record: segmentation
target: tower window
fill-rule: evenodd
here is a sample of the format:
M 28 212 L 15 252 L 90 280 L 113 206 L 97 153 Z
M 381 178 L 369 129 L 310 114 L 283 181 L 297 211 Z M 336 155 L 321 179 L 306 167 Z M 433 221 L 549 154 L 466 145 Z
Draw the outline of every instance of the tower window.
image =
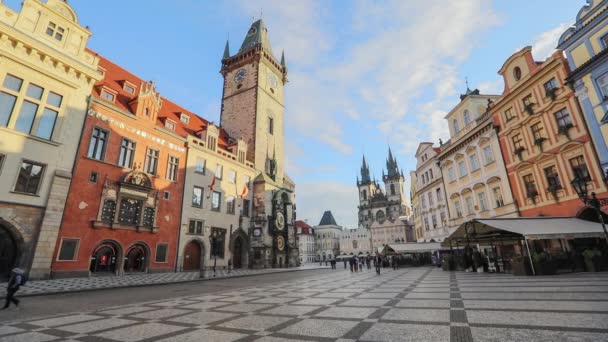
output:
M 273 134 L 274 132 L 274 121 L 272 117 L 268 117 L 268 132 L 269 134 Z

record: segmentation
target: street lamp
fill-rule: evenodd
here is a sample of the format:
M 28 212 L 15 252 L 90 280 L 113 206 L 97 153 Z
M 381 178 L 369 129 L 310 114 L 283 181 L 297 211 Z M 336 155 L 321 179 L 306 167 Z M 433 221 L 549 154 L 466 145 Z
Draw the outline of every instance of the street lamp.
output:
M 214 277 L 216 277 L 216 272 L 217 256 L 218 252 L 217 239 L 217 230 L 213 230 L 212 235 L 212 248 L 214 259 L 214 265 L 213 267 Z
M 591 193 L 591 198 L 588 197 L 587 181 L 579 176 L 577 175 L 571 183 L 577 194 L 584 204 L 588 205 L 596 210 L 596 213 L 601 224 L 605 237 L 605 238 L 608 243 L 608 232 L 606 228 L 601 210 L 601 204 L 600 200 L 596 197 L 596 193 L 594 192 Z

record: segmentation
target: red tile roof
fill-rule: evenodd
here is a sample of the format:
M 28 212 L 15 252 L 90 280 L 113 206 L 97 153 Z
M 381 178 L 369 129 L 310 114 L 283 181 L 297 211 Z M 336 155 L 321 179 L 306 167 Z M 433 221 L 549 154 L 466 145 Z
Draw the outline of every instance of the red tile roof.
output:
M 102 87 L 106 87 L 117 93 L 114 105 L 120 109 L 130 113 L 134 113 L 133 109 L 130 104 L 138 95 L 142 84 L 147 82 L 106 58 L 99 55 L 99 65 L 105 72 L 104 78 L 96 83 L 92 93 L 94 97 L 101 99 L 100 94 Z M 194 113 L 161 96 L 163 102 L 157 118 L 157 125 L 164 127 L 166 119 L 170 119 L 175 122 L 175 133 L 183 137 L 190 135 L 197 135 L 195 133 L 205 129 L 210 122 Z M 229 135 L 221 128 L 218 144 L 220 147 L 225 149 L 229 146 L 228 141 Z M 134 85 L 136 89 L 134 95 L 123 89 L 124 80 Z M 182 113 L 189 115 L 190 119 L 188 125 L 180 120 L 180 114 Z M 91 53 L 96 54 L 92 49 Z
M 296 228 L 301 228 L 302 234 L 314 234 L 314 231 L 312 227 L 305 222 L 300 220 L 296 221 L 295 220 L 294 224 Z

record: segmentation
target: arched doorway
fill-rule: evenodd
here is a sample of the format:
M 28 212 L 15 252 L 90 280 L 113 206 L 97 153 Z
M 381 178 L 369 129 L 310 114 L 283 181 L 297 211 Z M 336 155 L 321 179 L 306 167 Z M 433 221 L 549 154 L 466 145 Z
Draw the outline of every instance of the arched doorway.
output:
M 125 272 L 145 272 L 146 270 L 147 257 L 148 255 L 146 247 L 140 244 L 135 244 L 129 248 L 126 254 L 123 268 Z
M 234 243 L 234 247 L 233 258 L 234 258 L 233 262 L 234 268 L 242 268 L 242 264 L 243 242 L 241 237 L 237 237 Z
M 202 256 L 200 244 L 196 241 L 192 239 L 185 247 L 184 252 L 183 271 L 199 271 L 201 268 L 201 256 Z
M 102 274 L 115 273 L 117 264 L 119 260 L 119 254 L 120 250 L 117 244 L 111 241 L 106 241 L 97 246 L 93 251 L 91 257 L 90 272 L 98 274 Z
M 18 253 L 18 249 L 17 242 L 9 231 L 4 226 L 0 225 L 0 280 L 6 280 L 10 276 L 10 272 L 16 265 Z

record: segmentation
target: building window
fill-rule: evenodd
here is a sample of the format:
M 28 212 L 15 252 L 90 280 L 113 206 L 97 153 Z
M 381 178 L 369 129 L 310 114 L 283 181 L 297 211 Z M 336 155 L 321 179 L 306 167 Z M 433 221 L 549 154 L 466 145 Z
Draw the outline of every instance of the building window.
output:
M 536 187 L 535 181 L 532 174 L 528 174 L 524 176 L 523 175 L 523 179 L 527 197 L 533 198 L 534 197 L 538 195 Z
M 464 126 L 466 127 L 471 121 L 470 114 L 468 110 L 465 110 L 463 114 L 464 122 Z
M 462 213 L 462 209 L 461 202 L 458 200 L 454 202 L 455 209 L 457 218 L 459 218 L 463 216 Z
M 453 122 L 453 126 L 455 133 L 458 133 L 460 130 L 459 125 L 457 119 L 454 119 Z
M 169 129 L 170 130 L 175 131 L 175 123 L 173 121 L 169 120 L 168 119 L 165 123 L 165 128 Z
M 38 192 L 42 178 L 45 166 L 44 165 L 31 162 L 27 161 L 23 161 L 21 166 L 18 177 L 15 187 L 14 191 L 17 192 L 36 195 Z
M 169 156 L 168 160 L 167 169 L 167 179 L 171 181 L 177 181 L 178 177 L 179 158 L 173 156 Z
M 425 209 L 426 209 L 427 205 L 426 207 L 426 201 L 424 196 L 422 196 L 421 199 L 422 208 Z
M 505 116 L 505 120 L 508 122 L 515 118 L 515 114 L 514 116 L 513 111 L 511 107 L 504 112 Z
M 164 191 L 163 194 L 163 199 L 168 200 L 170 199 L 170 192 L 168 191 Z
M 589 173 L 583 156 L 582 155 L 576 157 L 569 160 L 574 176 L 577 177 L 577 176 L 587 181 L 591 180 L 590 174 Z
M 165 263 L 167 262 L 168 252 L 168 244 L 158 244 L 156 250 L 155 262 L 158 263 Z
M 194 186 L 193 189 L 192 206 L 195 207 L 201 208 L 202 206 L 202 201 L 204 189 L 200 187 L 196 186 Z
M 448 170 L 448 175 L 450 182 L 455 181 L 455 174 L 454 169 L 453 167 L 449 167 Z
M 91 172 L 90 176 L 89 177 L 89 181 L 93 183 L 96 183 L 98 179 L 98 173 L 96 172 Z
M 432 192 L 431 192 L 427 193 L 427 194 L 429 202 L 429 206 L 433 206 L 434 204 L 433 198 L 432 196 Z
M 130 85 L 125 83 L 124 85 L 123 83 L 123 89 L 127 92 L 131 94 L 134 94 L 135 93 L 135 89 L 134 87 Z
M 213 151 L 217 150 L 216 149 L 216 138 L 213 136 L 209 136 L 207 139 L 207 148 Z
M 17 98 L 18 92 L 20 91 L 23 80 L 8 74 L 7 74 L 3 83 L 3 85 L 6 89 L 14 91 L 16 95 L 12 95 L 6 92 L 0 92 L 0 126 L 7 126 L 15 105 Z
M 551 166 L 543 169 L 547 180 L 548 188 L 554 190 L 561 189 L 562 187 L 560 179 L 557 170 L 555 166 Z
M 247 199 L 243 199 L 243 205 L 242 212 L 242 216 L 247 217 L 249 217 L 250 205 L 250 201 Z
M 272 135 L 274 132 L 274 119 L 272 117 L 268 117 L 268 133 Z
M 49 23 L 46 30 L 46 34 L 51 37 L 58 41 L 62 41 L 63 37 L 65 33 L 65 29 L 63 27 L 59 26 L 52 22 L 49 22 Z
M 435 215 L 433 215 L 431 216 L 433 228 L 437 228 L 437 220 Z
M 233 197 L 227 197 L 226 201 L 227 207 L 227 213 L 230 214 L 235 214 L 235 198 Z
M 601 91 L 604 102 L 608 97 L 608 73 L 606 73 L 597 78 L 597 83 Z
M 496 187 L 492 189 L 493 194 L 495 203 L 496 203 L 496 208 L 504 206 L 504 202 L 502 194 L 500 187 Z
M 145 163 L 145 172 L 152 175 L 156 175 L 157 171 L 159 152 L 158 150 L 150 149 L 152 148 L 147 148 Z
M 481 212 L 482 211 L 486 211 L 487 209 L 486 197 L 485 192 L 481 192 L 479 193 L 478 194 L 478 199 Z
M 212 194 L 212 205 L 211 210 L 216 211 L 220 211 L 221 209 L 221 193 L 216 191 L 215 190 Z
M 224 258 L 225 247 L 225 243 L 226 229 L 220 228 L 212 228 L 210 239 L 210 243 L 211 247 L 210 252 L 210 257 Z
M 228 181 L 231 183 L 236 184 L 236 180 L 237 176 L 236 175 L 236 171 L 232 170 L 229 170 L 228 175 Z
M 105 90 L 102 90 L 100 95 L 102 99 L 103 99 L 110 102 L 114 102 L 115 98 L 115 95 Z
M 246 155 L 244 151 L 238 151 L 238 161 L 241 163 L 245 163 L 246 157 Z
M 469 156 L 471 165 L 472 171 L 475 171 L 479 169 L 480 167 L 478 158 L 476 154 L 473 154 Z
M 202 235 L 203 233 L 203 228 L 204 222 L 200 220 L 190 220 L 189 222 L 189 226 L 188 233 L 191 234 Z
M 143 205 L 143 201 L 139 200 L 123 198 L 120 203 L 119 219 L 119 223 L 127 225 L 139 225 Z
M 223 166 L 219 164 L 217 164 L 215 172 L 215 178 L 220 179 L 221 181 L 223 174 Z
M 120 152 L 119 157 L 118 165 L 125 168 L 131 168 L 132 166 L 134 155 L 136 143 L 134 141 L 124 138 L 122 140 Z
M 103 161 L 105 154 L 106 146 L 107 144 L 108 132 L 100 128 L 95 127 L 93 131 L 88 148 L 87 157 L 101 161 Z
M 148 227 L 153 227 L 154 223 L 155 212 L 155 208 L 149 207 L 145 207 L 143 213 L 143 226 Z
M 459 170 L 459 177 L 461 177 L 461 178 L 467 175 L 467 171 L 466 166 L 464 161 L 460 161 L 458 164 Z
M 57 259 L 59 261 L 69 261 L 76 260 L 77 253 L 79 244 L 79 239 L 67 238 L 61 238 L 61 245 L 59 253 Z
M 546 139 L 545 138 L 544 135 L 544 130 L 541 123 L 540 122 L 531 126 L 531 129 L 533 137 L 535 141 L 535 142 Z
M 395 189 L 395 188 L 394 184 L 390 184 L 390 191 L 391 195 L 395 195 L 396 194 Z
M 474 214 L 474 210 L 473 201 L 472 197 L 466 197 L 465 200 L 467 211 L 467 215 L 471 215 Z
M 116 201 L 110 199 L 109 199 L 104 200 L 101 216 L 101 221 L 105 223 L 110 224 L 114 222 L 116 207 Z
M 517 151 L 524 148 L 523 144 L 523 140 L 521 136 L 521 134 L 517 134 L 512 137 L 512 139 L 514 151 Z
M 205 175 L 206 160 L 199 157 L 197 157 L 196 160 L 195 168 L 195 172 L 201 174 Z
M 438 203 L 442 201 L 441 190 L 442 189 L 438 188 L 436 190 L 436 195 L 437 201 Z
M 434 179 L 433 178 L 433 172 L 431 168 L 429 171 L 430 180 Z
M 559 86 L 555 78 L 552 78 L 552 79 L 545 83 L 544 84 L 545 93 L 548 94 L 552 92 L 555 89 L 559 88 Z
M 429 231 L 429 227 L 428 218 L 425 217 L 424 220 L 424 224 L 426 232 L 427 231 Z
M 571 118 L 567 109 L 563 107 L 563 109 L 555 113 L 554 115 L 559 129 L 561 129 L 572 126 L 572 123 Z
M 442 226 L 446 224 L 446 217 L 445 212 L 442 211 L 440 214 L 440 216 L 441 222 L 440 222 Z
M 520 68 L 521 67 L 515 67 L 513 71 L 513 76 L 516 81 L 518 81 L 520 80 L 522 76 L 522 72 Z
M 522 101 L 524 108 L 530 107 L 530 106 L 534 104 L 532 101 L 532 94 L 525 96 Z
M 492 151 L 491 146 L 488 145 L 483 148 L 484 161 L 485 165 L 489 164 L 494 161 L 494 159 Z
M 189 115 L 182 113 L 181 113 L 180 117 L 180 121 L 186 124 L 189 124 L 190 119 Z

